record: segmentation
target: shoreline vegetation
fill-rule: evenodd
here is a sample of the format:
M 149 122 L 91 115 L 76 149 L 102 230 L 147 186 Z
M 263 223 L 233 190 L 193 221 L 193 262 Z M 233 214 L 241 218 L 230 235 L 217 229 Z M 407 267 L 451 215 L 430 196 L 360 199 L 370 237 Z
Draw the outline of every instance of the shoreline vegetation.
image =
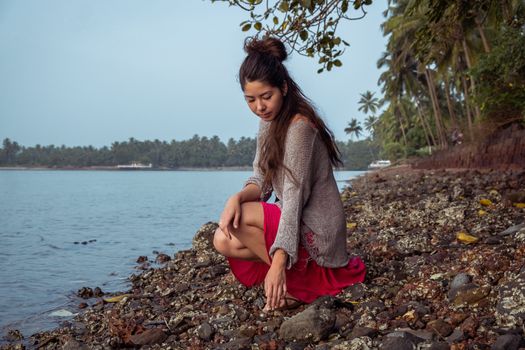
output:
M 417 170 L 402 166 L 368 173 L 354 180 L 341 194 L 347 218 L 347 245 L 351 254 L 361 256 L 367 266 L 366 282 L 346 288 L 337 297 L 325 297 L 296 309 L 263 313 L 264 293 L 261 287 L 247 289 L 234 279 L 224 258 L 213 251 L 212 238 L 217 224 L 210 222 L 203 225 L 195 235 L 191 249 L 179 251 L 173 257 L 161 253 L 154 257 L 138 256 L 137 267 L 141 272 L 130 276 L 131 289 L 119 293 L 105 294 L 93 285 L 78 290 L 78 316 L 53 330 L 38 333 L 26 338 L 16 330 L 9 331 L 0 349 L 101 349 L 130 347 L 148 349 L 411 349 L 517 349 L 524 345 L 525 291 L 525 170 L 504 171 L 456 170 Z
M 114 167 L 136 163 L 147 165 L 151 164 L 151 169 L 167 170 L 206 169 L 220 169 L 251 168 L 255 154 L 256 146 L 256 139 L 243 137 L 238 140 L 230 139 L 225 144 L 216 136 L 209 138 L 196 135 L 192 139 L 180 141 L 173 140 L 169 142 L 157 140 L 152 141 L 148 140 L 142 141 L 130 137 L 128 141 L 118 142 L 113 142 L 110 147 L 106 146 L 98 148 L 92 146 L 58 147 L 54 145 L 43 146 L 39 145 L 27 147 L 7 138 L 3 140 L 0 150 L 0 169 L 16 167 L 31 168 L 59 168 L 65 170 L 73 169 L 110 170 Z M 355 141 L 350 140 L 346 142 L 337 141 L 338 146 L 345 169 L 363 170 L 378 157 L 379 150 L 367 140 Z
M 107 167 L 103 166 L 81 167 L 37 167 L 39 166 L 31 167 L 22 166 L 12 167 L 4 167 L 0 166 L 0 170 L 31 170 L 36 171 L 61 170 L 84 171 L 251 171 L 254 169 L 250 166 L 232 166 L 210 167 L 190 167 L 168 168 L 135 169 L 120 169 L 115 166 L 109 166 Z M 368 169 L 357 169 L 337 168 L 333 171 L 363 171 Z

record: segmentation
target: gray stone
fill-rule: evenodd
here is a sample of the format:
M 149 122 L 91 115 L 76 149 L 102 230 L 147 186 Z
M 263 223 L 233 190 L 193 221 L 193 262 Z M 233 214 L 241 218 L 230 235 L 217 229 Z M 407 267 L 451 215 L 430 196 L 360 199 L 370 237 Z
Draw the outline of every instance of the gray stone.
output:
M 421 338 L 410 332 L 404 331 L 395 331 L 386 335 L 387 338 L 401 338 L 407 340 L 413 344 L 417 345 L 419 343 L 424 341 L 426 339 Z
M 416 345 L 409 340 L 401 337 L 386 337 L 384 341 L 381 344 L 379 348 L 381 350 L 414 350 L 416 349 Z
M 511 235 L 515 234 L 523 228 L 525 228 L 525 223 L 520 223 L 522 224 L 515 225 L 510 227 L 503 231 L 497 234 L 500 236 L 504 236 Z
M 214 333 L 214 329 L 213 328 L 209 323 L 205 322 L 198 327 L 196 331 L 199 338 L 206 341 L 212 340 L 211 339 Z
M 323 304 L 311 304 L 308 308 L 283 322 L 280 328 L 279 333 L 280 337 L 285 340 L 305 340 L 317 342 L 326 337 L 334 327 L 336 318 L 335 311 L 329 308 L 323 307 Z
M 456 275 L 451 282 L 450 285 L 449 289 L 451 290 L 456 289 L 471 282 L 472 279 L 471 276 L 465 273 L 460 273 Z
M 77 341 L 73 339 L 71 339 L 67 341 L 66 342 L 62 347 L 62 350 L 88 350 L 89 348 L 84 344 Z
M 465 339 L 464 333 L 463 332 L 460 328 L 456 327 L 452 333 L 452 334 L 447 337 L 446 339 L 447 343 L 452 344 L 452 343 L 461 341 Z
M 496 341 L 492 346 L 491 349 L 494 350 L 517 350 L 520 348 L 520 344 L 523 344 L 523 340 L 521 336 L 516 334 L 505 334 L 499 336 Z

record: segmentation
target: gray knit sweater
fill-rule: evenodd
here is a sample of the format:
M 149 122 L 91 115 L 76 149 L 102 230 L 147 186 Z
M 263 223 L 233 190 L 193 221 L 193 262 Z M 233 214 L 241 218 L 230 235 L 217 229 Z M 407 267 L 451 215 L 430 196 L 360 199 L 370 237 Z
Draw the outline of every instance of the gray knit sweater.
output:
M 285 142 L 284 163 L 299 182 L 298 187 L 282 168 L 272 180 L 272 188 L 263 188 L 263 175 L 258 165 L 260 148 L 269 128 L 271 122 L 261 120 L 257 137 L 257 150 L 253 164 L 254 174 L 246 181 L 245 185 L 252 183 L 257 185 L 262 191 L 261 200 L 267 201 L 271 195 L 272 189 L 279 200 L 277 204 L 281 209 L 281 216 L 276 239 L 270 250 L 271 257 L 277 248 L 281 248 L 289 255 L 287 268 L 291 267 L 298 259 L 298 246 L 300 241 L 310 255 L 320 266 L 331 267 L 342 267 L 348 263 L 349 257 L 346 248 L 346 227 L 343 207 L 327 150 L 317 130 L 307 121 L 301 119 L 292 123 L 288 129 Z M 313 232 L 313 240 L 306 240 L 305 232 Z

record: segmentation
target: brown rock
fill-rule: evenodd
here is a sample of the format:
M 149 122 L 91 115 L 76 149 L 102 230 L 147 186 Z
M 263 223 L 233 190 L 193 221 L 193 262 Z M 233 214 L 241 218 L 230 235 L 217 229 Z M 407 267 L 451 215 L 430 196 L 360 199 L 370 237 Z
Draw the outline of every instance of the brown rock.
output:
M 472 338 L 474 338 L 476 335 L 479 324 L 478 320 L 473 316 L 470 316 L 461 324 L 460 328 L 464 333 L 465 334 Z
M 449 336 L 453 331 L 453 327 L 448 323 L 440 319 L 436 319 L 438 320 L 429 321 L 427 324 L 427 329 L 433 332 L 440 337 L 444 338 L 445 337 Z
M 154 329 L 149 329 L 139 334 L 132 335 L 130 339 L 134 345 L 150 345 L 162 343 L 168 336 L 165 332 L 158 328 L 152 328 Z

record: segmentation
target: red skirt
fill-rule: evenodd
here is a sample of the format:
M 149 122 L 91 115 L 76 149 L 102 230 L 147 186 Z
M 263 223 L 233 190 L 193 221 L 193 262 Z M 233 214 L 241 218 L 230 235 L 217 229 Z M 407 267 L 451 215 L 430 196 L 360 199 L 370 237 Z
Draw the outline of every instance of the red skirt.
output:
M 364 282 L 366 268 L 362 260 L 358 257 L 351 258 L 347 266 L 336 268 L 330 268 L 319 266 L 309 255 L 306 249 L 300 244 L 298 255 L 298 260 L 291 268 L 286 270 L 286 280 L 287 290 L 290 295 L 306 303 L 310 303 L 319 297 L 325 295 L 335 295 L 339 293 L 345 288 L 354 284 Z M 233 258 L 228 258 L 232 273 L 243 284 L 248 287 L 262 283 L 269 269 L 268 265 L 263 262 L 257 262 Z M 277 205 L 261 202 L 264 213 L 264 235 L 267 253 L 274 242 L 277 233 L 281 212 Z

